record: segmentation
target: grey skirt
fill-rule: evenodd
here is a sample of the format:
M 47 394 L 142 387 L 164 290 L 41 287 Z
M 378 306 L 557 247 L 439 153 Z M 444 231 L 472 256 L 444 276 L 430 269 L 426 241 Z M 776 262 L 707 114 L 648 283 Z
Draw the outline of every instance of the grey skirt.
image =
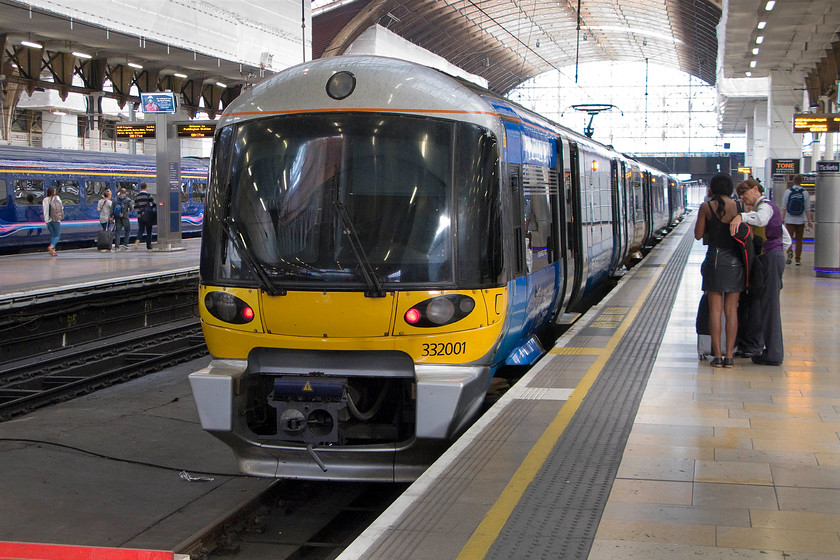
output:
M 745 287 L 745 272 L 743 260 L 734 249 L 709 247 L 704 261 L 701 267 L 701 273 L 703 278 L 702 287 L 703 292 L 713 292 L 730 293 L 743 291 Z

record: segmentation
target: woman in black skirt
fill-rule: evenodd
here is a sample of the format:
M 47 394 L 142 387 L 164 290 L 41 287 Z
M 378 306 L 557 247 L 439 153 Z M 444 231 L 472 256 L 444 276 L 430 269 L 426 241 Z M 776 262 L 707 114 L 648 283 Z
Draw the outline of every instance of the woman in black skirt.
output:
M 731 236 L 729 224 L 738 213 L 737 206 L 731 196 L 733 192 L 733 182 L 729 174 L 718 174 L 711 179 L 709 188 L 711 199 L 700 207 L 694 233 L 696 239 L 703 239 L 708 246 L 706 257 L 701 267 L 703 291 L 707 293 L 709 303 L 710 329 L 714 358 L 710 364 L 714 367 L 732 367 L 734 347 L 737 335 L 737 311 L 740 292 L 745 288 L 745 273 L 743 261 L 739 254 L 737 241 Z M 726 320 L 726 350 L 724 355 L 721 350 L 722 311 Z

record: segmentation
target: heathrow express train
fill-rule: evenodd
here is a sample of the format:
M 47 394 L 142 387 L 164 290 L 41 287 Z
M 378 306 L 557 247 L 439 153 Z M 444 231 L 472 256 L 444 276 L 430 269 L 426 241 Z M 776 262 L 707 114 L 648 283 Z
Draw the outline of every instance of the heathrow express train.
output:
M 316 60 L 286 70 L 244 93 L 228 107 L 218 124 L 211 165 L 200 265 L 200 312 L 206 343 L 215 360 L 189 377 L 203 427 L 232 447 L 243 473 L 269 477 L 410 481 L 476 418 L 493 374 L 504 365 L 531 365 L 545 352 L 539 335 L 564 313 L 581 309 L 588 297 L 653 243 L 683 213 L 678 183 L 661 173 L 476 86 L 426 67 L 383 57 L 349 56 Z
M 16 250 L 32 247 L 46 247 L 49 243 L 49 234 L 43 220 L 42 201 L 49 187 L 53 186 L 64 205 L 65 215 L 61 229 L 61 243 L 92 244 L 101 228 L 96 207 L 105 190 L 110 190 L 114 196 L 120 188 L 126 188 L 128 196 L 133 200 L 142 182 L 149 183 L 149 192 L 155 195 L 156 167 L 155 157 L 99 152 L 19 147 L 0 147 L 0 251 Z M 181 173 L 181 191 L 182 233 L 199 235 L 202 227 L 208 170 L 206 158 L 182 158 Z M 136 213 L 131 212 L 132 233 L 137 234 Z

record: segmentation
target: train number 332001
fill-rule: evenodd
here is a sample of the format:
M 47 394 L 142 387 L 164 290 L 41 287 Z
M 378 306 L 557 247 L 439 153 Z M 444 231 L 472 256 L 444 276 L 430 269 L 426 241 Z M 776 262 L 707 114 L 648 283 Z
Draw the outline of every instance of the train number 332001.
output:
M 449 342 L 445 343 L 426 343 L 422 344 L 422 356 L 442 356 L 459 355 L 466 352 L 466 342 Z

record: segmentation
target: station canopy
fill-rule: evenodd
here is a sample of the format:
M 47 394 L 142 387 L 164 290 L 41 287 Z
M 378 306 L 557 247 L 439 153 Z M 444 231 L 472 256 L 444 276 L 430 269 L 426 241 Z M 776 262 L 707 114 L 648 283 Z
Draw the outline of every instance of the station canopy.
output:
M 704 0 L 394 0 L 317 1 L 313 2 L 313 58 L 342 54 L 359 35 L 372 25 L 378 24 L 469 72 L 486 79 L 491 90 L 503 95 L 530 78 L 551 70 L 597 61 L 642 61 L 677 68 L 710 84 L 715 84 L 717 48 L 716 28 L 721 18 L 721 2 Z

